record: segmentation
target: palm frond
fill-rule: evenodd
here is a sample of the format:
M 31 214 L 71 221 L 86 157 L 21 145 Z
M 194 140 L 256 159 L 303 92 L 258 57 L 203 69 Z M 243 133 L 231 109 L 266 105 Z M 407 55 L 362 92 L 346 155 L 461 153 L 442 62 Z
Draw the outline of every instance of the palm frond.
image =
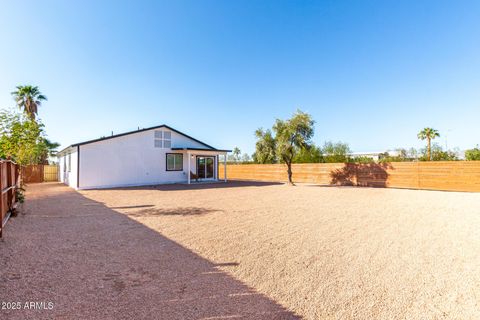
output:
M 38 112 L 38 107 L 41 106 L 41 102 L 47 100 L 46 96 L 42 94 L 37 86 L 25 85 L 27 86 L 17 86 L 16 88 L 17 90 L 11 93 L 14 97 L 18 107 L 24 111 L 27 116 L 34 120 Z

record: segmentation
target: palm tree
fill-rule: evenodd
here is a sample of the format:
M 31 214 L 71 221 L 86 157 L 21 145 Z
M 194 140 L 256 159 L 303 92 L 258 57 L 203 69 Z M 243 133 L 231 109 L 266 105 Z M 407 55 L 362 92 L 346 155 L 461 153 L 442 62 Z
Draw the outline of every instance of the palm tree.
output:
M 436 137 L 440 137 L 440 135 L 438 131 L 432 128 L 428 128 L 428 126 L 418 133 L 417 137 L 422 140 L 427 140 L 427 147 L 428 159 L 431 160 L 431 140 L 435 139 Z
M 60 145 L 59 143 L 50 141 L 48 138 L 44 138 L 43 142 L 44 144 L 44 149 L 42 153 L 40 163 L 47 164 L 48 164 L 48 159 L 56 157 L 57 153 L 57 150 Z
M 32 86 L 28 85 L 26 86 L 17 86 L 16 88 L 17 90 L 11 93 L 13 95 L 18 107 L 23 110 L 26 115 L 31 119 L 34 120 L 38 112 L 38 107 L 41 106 L 42 101 L 46 101 L 47 97 L 42 94 L 39 90 L 37 86 Z

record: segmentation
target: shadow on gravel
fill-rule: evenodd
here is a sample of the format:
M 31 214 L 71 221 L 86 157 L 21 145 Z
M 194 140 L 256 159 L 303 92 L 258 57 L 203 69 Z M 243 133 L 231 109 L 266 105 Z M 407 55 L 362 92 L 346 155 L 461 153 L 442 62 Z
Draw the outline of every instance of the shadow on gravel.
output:
M 17 319 L 51 318 L 76 319 L 300 319 L 300 317 L 221 270 L 220 266 L 235 266 L 236 262 L 221 262 L 217 264 L 206 259 L 138 222 L 127 217 L 66 187 L 55 184 L 40 184 L 29 187 L 26 204 L 29 213 L 10 224 L 7 236 L 0 245 L 0 294 L 9 301 L 52 301 L 54 305 L 52 310 L 0 310 L 0 318 Z M 193 214 L 200 214 L 195 210 L 186 208 Z M 93 204 L 85 207 L 85 203 Z
M 167 184 L 147 186 L 126 187 L 122 188 L 98 189 L 99 191 L 104 190 L 149 190 L 170 191 L 193 190 L 215 189 L 230 188 L 255 187 L 259 187 L 275 185 L 283 185 L 283 182 L 271 182 L 257 181 L 235 180 L 230 180 L 226 182 L 213 182 L 207 183 L 207 182 L 187 184 L 180 183 L 178 184 Z
M 213 212 L 219 212 L 219 210 L 214 209 L 210 209 L 198 207 L 185 207 L 183 208 L 173 209 L 155 208 L 145 209 L 130 213 L 126 214 L 129 216 L 138 217 L 161 216 L 185 216 L 204 215 Z
M 132 206 L 125 206 L 111 207 L 111 209 L 129 209 L 146 208 L 151 208 L 155 206 L 153 205 L 134 205 Z

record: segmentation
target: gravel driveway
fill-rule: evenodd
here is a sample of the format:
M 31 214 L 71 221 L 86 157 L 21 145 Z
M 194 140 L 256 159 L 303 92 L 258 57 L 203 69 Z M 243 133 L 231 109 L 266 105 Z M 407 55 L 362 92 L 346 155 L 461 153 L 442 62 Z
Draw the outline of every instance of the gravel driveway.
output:
M 57 184 L 30 185 L 28 192 L 27 213 L 11 220 L 5 229 L 5 238 L 0 244 L 0 297 L 2 301 L 37 301 L 54 302 L 52 310 L 1 310 L 0 315 L 15 319 L 33 318 L 90 319 L 293 319 L 300 318 L 312 319 L 480 319 L 480 194 L 408 190 L 337 187 L 299 186 L 246 182 L 190 186 L 180 185 L 76 192 Z

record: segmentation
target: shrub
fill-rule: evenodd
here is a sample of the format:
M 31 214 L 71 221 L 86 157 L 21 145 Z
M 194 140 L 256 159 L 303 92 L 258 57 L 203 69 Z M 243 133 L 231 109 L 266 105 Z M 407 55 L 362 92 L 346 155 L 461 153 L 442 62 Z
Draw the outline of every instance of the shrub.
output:
M 471 149 L 465 151 L 465 156 L 466 160 L 472 161 L 473 160 L 480 160 L 480 149 L 478 145 L 475 148 Z

